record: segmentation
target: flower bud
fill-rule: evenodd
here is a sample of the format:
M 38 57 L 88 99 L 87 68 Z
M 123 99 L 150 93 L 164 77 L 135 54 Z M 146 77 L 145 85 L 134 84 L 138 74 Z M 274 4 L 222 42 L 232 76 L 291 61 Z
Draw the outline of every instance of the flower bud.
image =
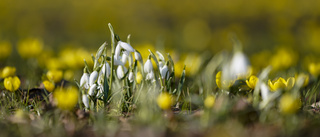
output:
M 93 71 L 90 75 L 89 82 L 89 86 L 92 86 L 94 84 L 98 77 L 98 72 L 97 71 Z
M 132 52 L 134 52 L 134 48 L 133 50 L 132 46 L 125 42 L 119 41 L 118 44 L 119 45 L 124 49 L 127 51 Z
M 151 73 L 153 71 L 153 67 L 152 63 L 150 59 L 148 59 L 145 64 L 144 67 L 144 72 L 147 73 Z
M 126 67 L 122 66 L 118 66 L 117 71 L 117 76 L 119 79 L 123 78 L 125 74 L 127 71 Z
M 142 57 L 140 53 L 136 50 L 135 51 L 134 56 L 135 54 L 135 59 L 139 61 L 142 61 Z
M 89 108 L 89 99 L 88 95 L 84 94 L 82 96 L 82 101 L 86 108 Z
M 88 92 L 88 93 L 90 96 L 94 96 L 97 89 L 97 85 L 96 84 L 92 84 L 94 85 L 90 86 L 90 88 Z
M 131 71 L 130 70 L 128 77 L 129 81 L 132 82 L 133 82 L 134 78 L 133 72 Z
M 161 78 L 163 79 L 165 78 L 168 79 L 169 78 L 169 74 L 167 74 L 168 72 L 168 67 L 169 66 L 165 65 L 161 68 L 160 69 Z
M 84 87 L 86 89 L 90 88 L 89 87 L 89 74 L 87 73 L 83 73 L 83 74 L 80 80 L 80 87 Z

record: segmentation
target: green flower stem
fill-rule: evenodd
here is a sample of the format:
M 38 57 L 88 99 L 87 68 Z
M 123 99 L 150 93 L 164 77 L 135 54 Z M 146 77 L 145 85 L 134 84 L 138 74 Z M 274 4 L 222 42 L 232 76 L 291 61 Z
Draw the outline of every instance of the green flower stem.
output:
M 109 90 L 111 94 L 112 86 L 113 75 L 114 65 L 114 61 L 115 47 L 114 49 L 115 45 L 115 37 L 113 28 L 111 24 L 110 23 L 108 24 L 111 34 L 111 73 L 110 77 Z

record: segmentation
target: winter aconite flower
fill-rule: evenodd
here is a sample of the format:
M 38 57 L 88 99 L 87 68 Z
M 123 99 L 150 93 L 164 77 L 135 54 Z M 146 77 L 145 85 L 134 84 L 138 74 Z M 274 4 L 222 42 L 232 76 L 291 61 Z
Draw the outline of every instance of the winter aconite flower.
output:
M 12 77 L 8 77 L 4 79 L 4 85 L 5 89 L 6 89 L 12 92 L 17 90 L 20 86 L 20 79 L 16 76 Z
M 78 101 L 78 99 L 79 93 L 77 89 L 73 87 L 70 87 L 66 89 L 58 88 L 53 92 L 53 96 L 57 104 L 57 107 L 63 110 L 70 110 L 74 108 Z
M 283 89 L 287 88 L 285 89 L 289 90 L 294 86 L 295 82 L 295 78 L 293 77 L 291 77 L 286 80 L 281 77 L 279 78 L 278 79 L 273 81 L 269 80 L 268 83 L 268 84 L 270 88 L 272 92 L 273 90 L 273 92 L 279 89 Z
M 60 82 L 62 80 L 63 76 L 63 72 L 60 70 L 49 70 L 46 75 L 48 76 L 46 77 L 50 80 L 54 81 L 56 83 Z
M 12 47 L 10 43 L 7 41 L 1 41 L 0 44 L 0 60 L 5 59 L 10 55 L 12 51 Z
M 320 63 L 311 63 L 308 68 L 311 75 L 315 76 L 313 77 L 318 77 L 320 73 Z
M 15 76 L 16 70 L 16 68 L 15 67 L 7 66 L 4 68 L 3 69 L 1 73 L 3 75 L 0 75 L 4 78 L 12 76 Z
M 212 108 L 214 106 L 215 102 L 215 96 L 209 95 L 209 97 L 208 95 L 204 101 L 204 106 L 207 108 Z
M 292 114 L 298 111 L 301 105 L 301 103 L 299 99 L 300 98 L 297 98 L 292 95 L 288 94 L 284 94 L 281 98 L 279 104 L 279 108 L 281 113 L 285 115 Z
M 137 72 L 136 76 L 136 80 L 137 84 L 140 84 L 143 78 L 142 74 L 140 73 L 142 72 Z
M 18 47 L 17 47 L 19 55 L 23 58 L 32 58 L 36 57 L 42 52 L 43 44 L 41 40 L 34 38 L 28 38 L 30 39 L 25 39 L 21 41 L 18 43 Z
M 234 83 L 234 81 L 232 80 L 222 80 L 222 76 L 221 78 L 222 74 L 222 71 L 219 71 L 216 75 L 216 83 L 218 87 L 218 88 L 222 89 L 226 89 L 231 87 Z
M 46 90 L 50 92 L 52 92 L 54 90 L 55 86 L 55 84 L 54 83 L 47 80 L 46 80 L 42 82 L 44 83 L 43 84 Z
M 256 76 L 252 75 L 253 76 L 250 76 L 249 80 L 246 80 L 246 82 L 249 88 L 254 89 L 256 85 L 259 80 Z
M 171 96 L 167 93 L 162 93 L 158 96 L 157 101 L 157 103 L 160 108 L 164 110 L 166 110 L 170 109 L 173 102 L 172 101 Z

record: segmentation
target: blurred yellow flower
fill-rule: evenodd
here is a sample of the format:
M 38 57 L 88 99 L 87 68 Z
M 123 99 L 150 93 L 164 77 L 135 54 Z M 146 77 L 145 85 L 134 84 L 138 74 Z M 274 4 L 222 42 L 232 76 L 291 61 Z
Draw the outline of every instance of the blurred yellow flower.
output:
M 7 41 L 1 41 L 0 44 L 0 60 L 5 59 L 10 55 L 12 51 L 12 47 L 10 43 Z
M 44 86 L 47 91 L 52 92 L 54 90 L 55 86 L 55 84 L 54 83 L 47 80 L 43 81 Z
M 311 74 L 315 77 L 318 77 L 320 73 L 320 63 L 313 63 L 309 64 L 309 67 L 308 67 L 310 74 Z
M 293 113 L 297 112 L 301 105 L 301 103 L 299 99 L 289 94 L 283 94 L 281 98 L 279 104 L 279 108 L 281 113 L 285 115 L 289 114 L 293 114 Z
M 60 70 L 49 70 L 46 75 L 48 76 L 46 77 L 50 80 L 54 81 L 56 83 L 60 82 L 62 80 L 63 76 L 63 72 Z
M 137 72 L 136 76 L 136 80 L 137 84 L 140 84 L 143 78 L 142 74 L 140 73 L 142 72 Z
M 52 57 L 46 60 L 46 67 L 49 69 L 63 69 L 64 67 L 63 63 L 60 59 L 53 57 Z
M 215 102 L 215 96 L 209 95 L 209 97 L 208 95 L 204 101 L 204 106 L 207 108 L 212 108 L 214 106 Z
M 222 77 L 222 71 L 219 71 L 216 75 L 216 83 L 218 87 L 218 88 L 223 89 L 227 89 L 231 87 L 234 83 L 234 81 L 232 80 L 222 80 L 221 75 Z
M 268 79 L 268 84 L 272 92 L 273 90 L 273 92 L 279 89 L 283 89 L 287 88 L 285 89 L 289 90 L 294 86 L 295 82 L 295 78 L 293 77 L 289 77 L 287 80 L 287 81 L 281 77 L 279 78 L 278 79 L 273 81 L 269 80 Z
M 273 70 L 286 69 L 287 69 L 292 66 L 296 64 L 297 60 L 297 55 L 294 51 L 289 48 L 283 47 L 285 48 L 281 48 L 277 49 L 276 54 L 273 55 L 270 60 L 270 64 L 273 68 Z
M 12 77 L 8 77 L 4 79 L 4 87 L 8 90 L 12 92 L 17 90 L 20 86 L 21 82 L 20 84 L 20 79 L 16 76 Z
M 1 77 L 6 78 L 7 77 L 14 76 L 16 72 L 16 68 L 15 67 L 7 66 L 4 68 L 3 69 L 1 73 Z
M 246 82 L 249 88 L 254 89 L 256 85 L 259 80 L 256 76 L 252 75 L 253 76 L 250 76 L 249 80 L 246 80 Z
M 23 58 L 32 58 L 36 57 L 41 53 L 43 48 L 43 44 L 41 40 L 39 39 L 33 38 L 29 38 L 27 39 L 21 40 L 18 44 L 17 50 L 18 50 L 19 55 Z
M 304 82 L 302 86 L 304 87 L 308 85 L 309 83 L 309 75 L 307 74 L 301 73 L 303 74 L 298 74 L 300 75 L 296 74 L 295 76 L 295 80 L 296 78 L 298 81 L 298 77 L 301 76 L 303 78 Z
M 173 102 L 172 103 L 172 99 L 171 96 L 167 93 L 162 93 L 158 96 L 157 101 L 157 103 L 160 108 L 164 110 L 170 109 Z
M 75 76 L 74 71 L 74 70 L 69 69 L 65 71 L 64 74 L 63 78 L 66 80 L 71 81 L 75 80 L 74 79 L 74 74 Z
M 57 107 L 63 110 L 70 110 L 74 108 L 78 101 L 78 96 L 79 96 L 77 88 L 73 87 L 70 87 L 66 89 L 57 88 L 53 93 L 53 96 L 57 104 Z

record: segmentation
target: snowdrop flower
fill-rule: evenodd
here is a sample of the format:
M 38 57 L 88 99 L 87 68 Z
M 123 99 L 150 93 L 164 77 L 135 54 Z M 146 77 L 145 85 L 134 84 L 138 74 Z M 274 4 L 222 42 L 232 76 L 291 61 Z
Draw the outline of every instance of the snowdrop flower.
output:
M 151 61 L 150 58 L 146 61 L 146 62 L 144 66 L 144 71 L 145 73 L 149 73 L 153 72 L 153 66 Z
M 115 51 L 115 53 L 114 58 L 118 60 L 119 60 L 119 58 L 121 51 L 121 46 L 119 45 L 117 45 Z
M 132 46 L 125 42 L 119 41 L 118 44 L 119 45 L 124 49 L 127 51 L 132 52 L 134 52 L 134 48 L 133 50 Z
M 169 74 L 167 74 L 168 72 L 168 67 L 169 66 L 165 65 L 161 68 L 160 69 L 161 78 L 163 79 L 165 78 L 168 79 L 169 78 Z
M 105 62 L 105 63 L 102 67 L 99 73 L 99 77 L 100 75 L 104 75 L 106 72 L 106 74 L 108 78 L 111 73 L 111 70 L 109 65 L 108 62 Z
M 230 66 L 230 72 L 232 76 L 239 76 L 241 77 L 242 75 L 246 75 L 248 71 L 248 66 L 249 62 L 246 56 L 240 51 L 235 51 L 235 52 L 232 58 Z
M 117 69 L 117 76 L 119 79 L 123 78 L 126 72 L 127 72 L 127 68 L 123 66 L 118 66 Z
M 98 77 L 98 72 L 97 71 L 93 71 L 90 75 L 89 80 L 89 85 L 90 87 L 94 84 Z
M 123 54 L 122 57 L 121 62 L 122 60 L 123 64 L 126 64 L 128 57 L 128 55 L 127 54 Z
M 162 68 L 163 67 L 165 63 L 165 59 L 163 55 L 158 51 L 156 51 L 157 56 L 158 54 L 159 60 L 159 67 Z
M 152 71 L 146 75 L 146 80 L 154 80 L 154 72 Z
M 85 74 L 84 72 L 80 80 L 80 86 L 86 88 L 84 89 L 89 89 L 89 74 L 85 72 Z
M 88 95 L 84 94 L 82 96 L 82 101 L 86 108 L 89 108 L 89 99 Z
M 88 93 L 90 96 L 94 96 L 97 89 L 97 85 L 95 84 L 92 85 L 92 87 L 91 85 Z
M 135 49 L 134 56 L 135 54 L 135 59 L 139 61 L 142 61 L 142 57 L 140 53 L 136 50 Z
M 263 82 L 260 86 L 261 90 L 261 94 L 262 100 L 268 100 L 270 92 L 266 84 L 264 83 Z
M 130 83 L 133 82 L 134 78 L 133 72 L 131 71 L 130 71 L 128 76 L 128 80 L 129 78 Z

